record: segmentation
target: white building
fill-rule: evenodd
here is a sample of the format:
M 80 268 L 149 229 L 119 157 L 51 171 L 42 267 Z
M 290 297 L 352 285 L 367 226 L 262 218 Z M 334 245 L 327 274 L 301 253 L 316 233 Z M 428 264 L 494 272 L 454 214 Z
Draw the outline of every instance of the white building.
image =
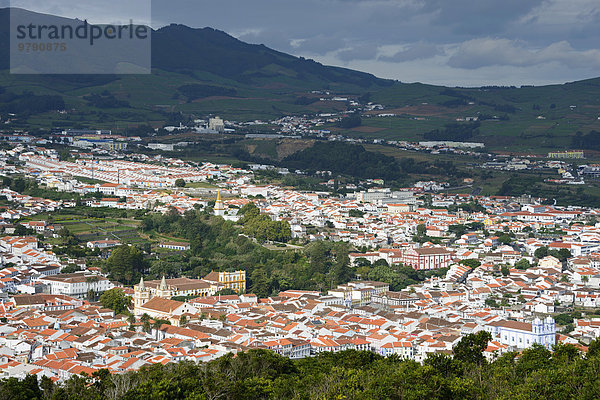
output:
M 531 347 L 535 342 L 549 349 L 556 343 L 556 337 L 555 322 L 550 316 L 544 320 L 537 318 L 530 323 L 515 321 L 504 320 L 504 321 L 493 322 L 485 326 L 485 329 L 492 334 L 492 340 L 496 340 L 503 344 L 509 345 L 519 349 Z
M 88 292 L 91 290 L 98 294 L 111 289 L 115 286 L 106 278 L 96 275 L 87 275 L 83 273 L 74 273 L 72 274 L 61 274 L 43 277 L 38 280 L 38 282 L 48 285 L 50 294 L 57 294 L 80 298 L 87 296 Z

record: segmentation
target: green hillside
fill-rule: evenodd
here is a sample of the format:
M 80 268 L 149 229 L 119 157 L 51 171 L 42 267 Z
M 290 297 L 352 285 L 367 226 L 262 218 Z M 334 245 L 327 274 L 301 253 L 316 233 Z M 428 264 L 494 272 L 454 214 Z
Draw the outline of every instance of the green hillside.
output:
M 129 128 L 148 124 L 155 127 L 179 123 L 183 118 L 202 117 L 214 114 L 238 121 L 267 120 L 282 116 L 345 111 L 349 104 L 337 101 L 319 101 L 320 95 L 311 91 L 323 91 L 357 100 L 361 97 L 383 105 L 385 109 L 363 112 L 361 126 L 346 130 L 330 124 L 330 130 L 356 137 L 401 140 L 454 139 L 483 142 L 492 150 L 528 153 L 538 153 L 585 144 L 586 140 L 572 141 L 577 132 L 600 131 L 600 78 L 564 84 L 539 87 L 520 87 L 449 88 L 418 83 L 410 84 L 380 79 L 370 74 L 337 67 L 325 66 L 314 61 L 282 53 L 260 45 L 247 44 L 213 28 L 194 29 L 181 25 L 170 25 L 152 32 L 153 73 L 149 75 L 111 75 L 101 76 L 79 75 L 9 75 L 8 70 L 8 43 L 9 9 L 0 9 L 0 120 L 10 112 L 18 115 L 7 128 L 29 130 L 56 128 L 103 128 L 121 132 Z M 463 119 L 479 118 L 478 126 L 467 135 L 456 136 L 452 130 L 462 129 Z M 56 112 L 63 103 L 67 113 Z M 596 143 L 588 149 L 598 150 L 600 143 Z

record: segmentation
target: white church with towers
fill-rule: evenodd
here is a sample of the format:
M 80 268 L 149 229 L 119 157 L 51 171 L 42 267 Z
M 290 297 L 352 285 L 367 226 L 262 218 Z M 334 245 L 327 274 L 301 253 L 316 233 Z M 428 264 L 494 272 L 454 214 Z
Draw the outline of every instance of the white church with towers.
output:
M 196 308 L 188 303 L 171 299 L 174 297 L 203 297 L 215 295 L 220 290 L 226 287 L 225 285 L 215 282 L 199 279 L 182 278 L 168 279 L 164 277 L 160 280 L 154 280 L 145 282 L 142 277 L 137 285 L 134 286 L 134 316 L 140 316 L 147 313 L 151 318 L 169 320 L 172 324 L 177 325 L 180 317 L 185 313 L 193 314 L 197 312 Z

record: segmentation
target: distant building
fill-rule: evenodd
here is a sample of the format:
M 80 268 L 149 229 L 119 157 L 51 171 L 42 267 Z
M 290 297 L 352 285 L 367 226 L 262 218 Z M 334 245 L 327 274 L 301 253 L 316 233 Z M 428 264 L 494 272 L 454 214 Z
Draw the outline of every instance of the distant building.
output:
M 340 285 L 336 289 L 328 290 L 328 295 L 343 298 L 347 305 L 358 306 L 366 305 L 372 301 L 373 296 L 380 295 L 389 291 L 389 284 L 384 282 L 370 281 L 355 281 Z
M 581 159 L 585 158 L 584 156 L 584 152 L 579 150 L 572 150 L 574 151 L 553 152 L 549 152 L 548 154 L 548 158 L 554 158 L 573 159 Z
M 190 245 L 189 243 L 181 242 L 165 242 L 159 244 L 159 247 L 174 250 L 178 250 L 183 251 L 188 250 L 190 249 Z
M 438 247 L 432 247 L 430 248 L 408 248 L 402 251 L 402 263 L 409 265 L 418 270 L 426 270 L 444 268 L 448 267 L 451 260 L 451 252 L 444 248 Z
M 214 208 L 213 209 L 214 215 L 219 216 L 224 216 L 225 214 L 225 210 L 221 197 L 221 192 L 219 188 L 218 192 L 217 197 Z
M 171 279 L 165 279 L 163 276 L 162 280 L 155 280 L 144 282 L 142 278 L 139 284 L 134 287 L 134 306 L 143 304 L 143 300 L 148 300 L 154 297 L 159 297 L 169 299 L 173 297 L 204 297 L 213 295 L 224 286 L 202 279 L 192 279 L 184 277 Z
M 509 320 L 494 322 L 487 325 L 485 329 L 492 334 L 492 340 L 497 340 L 504 344 L 515 347 L 519 349 L 531 347 L 535 342 L 549 349 L 556 343 L 555 320 L 548 316 L 544 321 L 538 318 L 529 323 Z
M 88 248 L 94 249 L 99 248 L 97 249 L 109 248 L 117 246 L 121 243 L 117 240 L 111 240 L 105 239 L 107 240 L 88 241 L 86 245 L 87 245 Z
M 216 116 L 215 118 L 210 118 L 209 120 L 209 124 L 208 128 L 213 131 L 221 133 L 225 131 L 225 127 L 224 122 L 220 117 Z

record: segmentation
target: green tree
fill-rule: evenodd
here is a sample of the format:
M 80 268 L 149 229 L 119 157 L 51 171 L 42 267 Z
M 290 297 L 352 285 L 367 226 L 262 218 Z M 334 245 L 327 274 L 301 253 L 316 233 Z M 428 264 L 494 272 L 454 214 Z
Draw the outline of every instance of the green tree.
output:
M 145 273 L 148 268 L 148 263 L 144 258 L 143 254 L 137 247 L 128 245 L 122 245 L 115 248 L 112 253 L 103 266 L 103 270 L 108 273 L 111 278 L 126 284 L 132 284 L 138 280 Z
M 175 186 L 178 187 L 182 187 L 182 188 L 186 186 L 186 183 L 184 179 L 180 178 L 179 178 L 175 180 Z
M 474 269 L 480 266 L 481 264 L 482 263 L 478 260 L 474 259 L 465 259 L 459 261 L 459 264 L 465 265 L 469 267 Z
M 461 361 L 468 364 L 484 364 L 486 360 L 483 352 L 487 347 L 489 342 L 492 338 L 490 333 L 485 331 L 481 331 L 474 334 L 469 334 L 463 337 L 453 348 L 454 359 Z
M 529 268 L 530 268 L 531 264 L 530 263 L 527 259 L 523 258 L 522 259 L 515 263 L 515 268 L 519 269 L 520 270 L 525 270 Z
M 548 247 L 546 246 L 542 246 L 535 250 L 534 255 L 536 258 L 541 259 L 547 256 L 548 254 Z
M 105 307 L 114 310 L 116 314 L 126 312 L 131 305 L 131 297 L 126 295 L 121 288 L 114 288 L 104 292 L 100 297 L 99 302 Z
M 362 218 L 364 214 L 361 210 L 355 209 L 351 209 L 349 212 L 349 216 L 355 218 Z

